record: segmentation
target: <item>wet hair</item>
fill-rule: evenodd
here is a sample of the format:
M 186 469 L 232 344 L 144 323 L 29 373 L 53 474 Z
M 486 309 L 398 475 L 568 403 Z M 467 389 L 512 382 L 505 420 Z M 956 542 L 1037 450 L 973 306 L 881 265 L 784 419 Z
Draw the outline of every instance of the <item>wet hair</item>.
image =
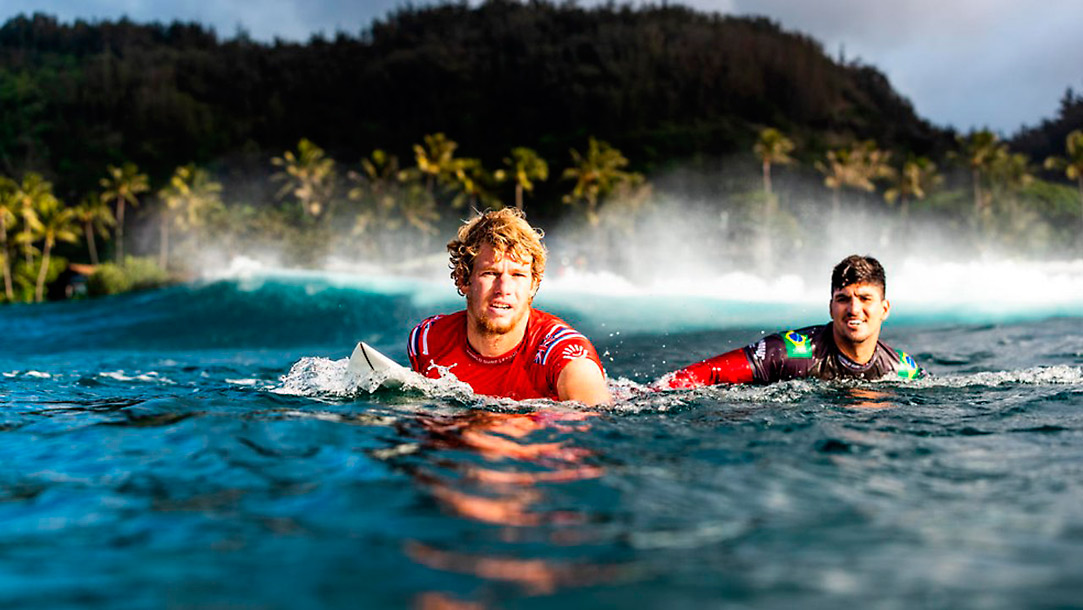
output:
M 865 283 L 880 287 L 882 297 L 886 297 L 886 281 L 885 272 L 881 264 L 875 258 L 868 256 L 851 255 L 844 259 L 834 267 L 831 280 L 831 293 L 834 294 L 838 290 L 854 284 Z
M 495 250 L 520 262 L 531 261 L 532 277 L 535 285 L 539 284 L 544 273 L 547 253 L 541 239 L 544 233 L 527 223 L 523 212 L 513 207 L 499 210 L 489 211 L 473 218 L 460 227 L 456 237 L 447 244 L 450 260 L 451 276 L 460 294 L 464 294 L 476 257 L 484 244 L 489 244 Z

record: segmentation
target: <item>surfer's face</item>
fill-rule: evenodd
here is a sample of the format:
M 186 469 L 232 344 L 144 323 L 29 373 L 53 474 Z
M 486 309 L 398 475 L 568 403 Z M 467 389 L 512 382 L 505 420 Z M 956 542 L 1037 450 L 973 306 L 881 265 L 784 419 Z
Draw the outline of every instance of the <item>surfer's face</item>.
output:
M 874 342 L 878 340 L 883 321 L 888 317 L 890 306 L 879 286 L 866 283 L 857 283 L 840 288 L 833 293 L 830 305 L 830 311 L 833 324 L 833 333 L 837 342 L 852 345 L 858 345 L 870 341 Z
M 532 261 L 521 261 L 505 256 L 504 252 L 496 250 L 489 244 L 484 244 L 476 256 L 466 289 L 467 310 L 471 323 L 487 334 L 506 334 L 525 324 L 536 286 L 532 274 Z

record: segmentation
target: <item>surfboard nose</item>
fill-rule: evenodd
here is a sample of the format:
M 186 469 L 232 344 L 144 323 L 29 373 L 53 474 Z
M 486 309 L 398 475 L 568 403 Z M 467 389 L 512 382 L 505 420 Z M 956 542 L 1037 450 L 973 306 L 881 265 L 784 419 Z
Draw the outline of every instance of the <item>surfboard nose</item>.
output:
M 350 357 L 346 372 L 347 379 L 359 380 L 368 378 L 377 372 L 382 375 L 381 386 L 390 387 L 401 382 L 402 375 L 407 369 L 369 345 L 364 342 L 358 342 Z

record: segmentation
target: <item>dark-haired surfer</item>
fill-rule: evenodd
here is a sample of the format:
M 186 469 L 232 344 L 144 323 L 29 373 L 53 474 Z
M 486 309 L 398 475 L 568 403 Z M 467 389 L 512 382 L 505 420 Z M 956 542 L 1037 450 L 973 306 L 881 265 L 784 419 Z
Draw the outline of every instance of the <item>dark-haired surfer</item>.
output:
M 453 278 L 459 293 L 466 297 L 466 309 L 457 313 L 431 317 L 414 328 L 408 339 L 408 353 L 413 370 L 435 379 L 447 370 L 478 393 L 515 399 L 543 398 L 578 401 L 590 405 L 610 402 L 604 370 L 592 342 L 557 317 L 532 308 L 532 302 L 544 272 L 546 254 L 539 231 L 530 226 L 518 210 L 506 209 L 483 214 L 461 227 L 456 238 L 448 243 Z
M 886 297 L 886 281 L 883 267 L 875 258 L 852 255 L 837 264 L 832 273 L 830 311 L 832 322 L 821 326 L 813 326 L 771 335 L 754 344 L 717 356 L 666 375 L 658 383 L 663 388 L 686 388 L 725 383 L 751 383 L 764 384 L 787 380 L 812 377 L 827 380 L 842 378 L 875 379 L 892 376 L 909 379 L 923 376 L 924 372 L 907 353 L 895 350 L 879 339 L 882 323 L 890 314 L 890 304 Z

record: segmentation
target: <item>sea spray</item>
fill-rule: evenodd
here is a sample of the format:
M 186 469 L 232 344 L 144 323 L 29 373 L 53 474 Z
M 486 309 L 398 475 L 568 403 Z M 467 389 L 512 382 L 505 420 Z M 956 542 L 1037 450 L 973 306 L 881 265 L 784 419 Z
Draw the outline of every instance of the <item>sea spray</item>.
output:
M 320 357 L 305 357 L 293 364 L 288 373 L 282 376 L 279 385 L 271 391 L 277 394 L 324 398 L 345 399 L 373 394 L 378 391 L 421 393 L 431 398 L 446 399 L 469 403 L 478 399 L 467 385 L 455 379 L 453 375 L 445 374 L 436 379 L 427 378 L 409 370 L 373 372 L 366 375 L 356 375 L 348 373 L 349 358 L 334 360 Z M 391 390 L 382 387 L 388 378 L 395 378 L 398 387 Z

